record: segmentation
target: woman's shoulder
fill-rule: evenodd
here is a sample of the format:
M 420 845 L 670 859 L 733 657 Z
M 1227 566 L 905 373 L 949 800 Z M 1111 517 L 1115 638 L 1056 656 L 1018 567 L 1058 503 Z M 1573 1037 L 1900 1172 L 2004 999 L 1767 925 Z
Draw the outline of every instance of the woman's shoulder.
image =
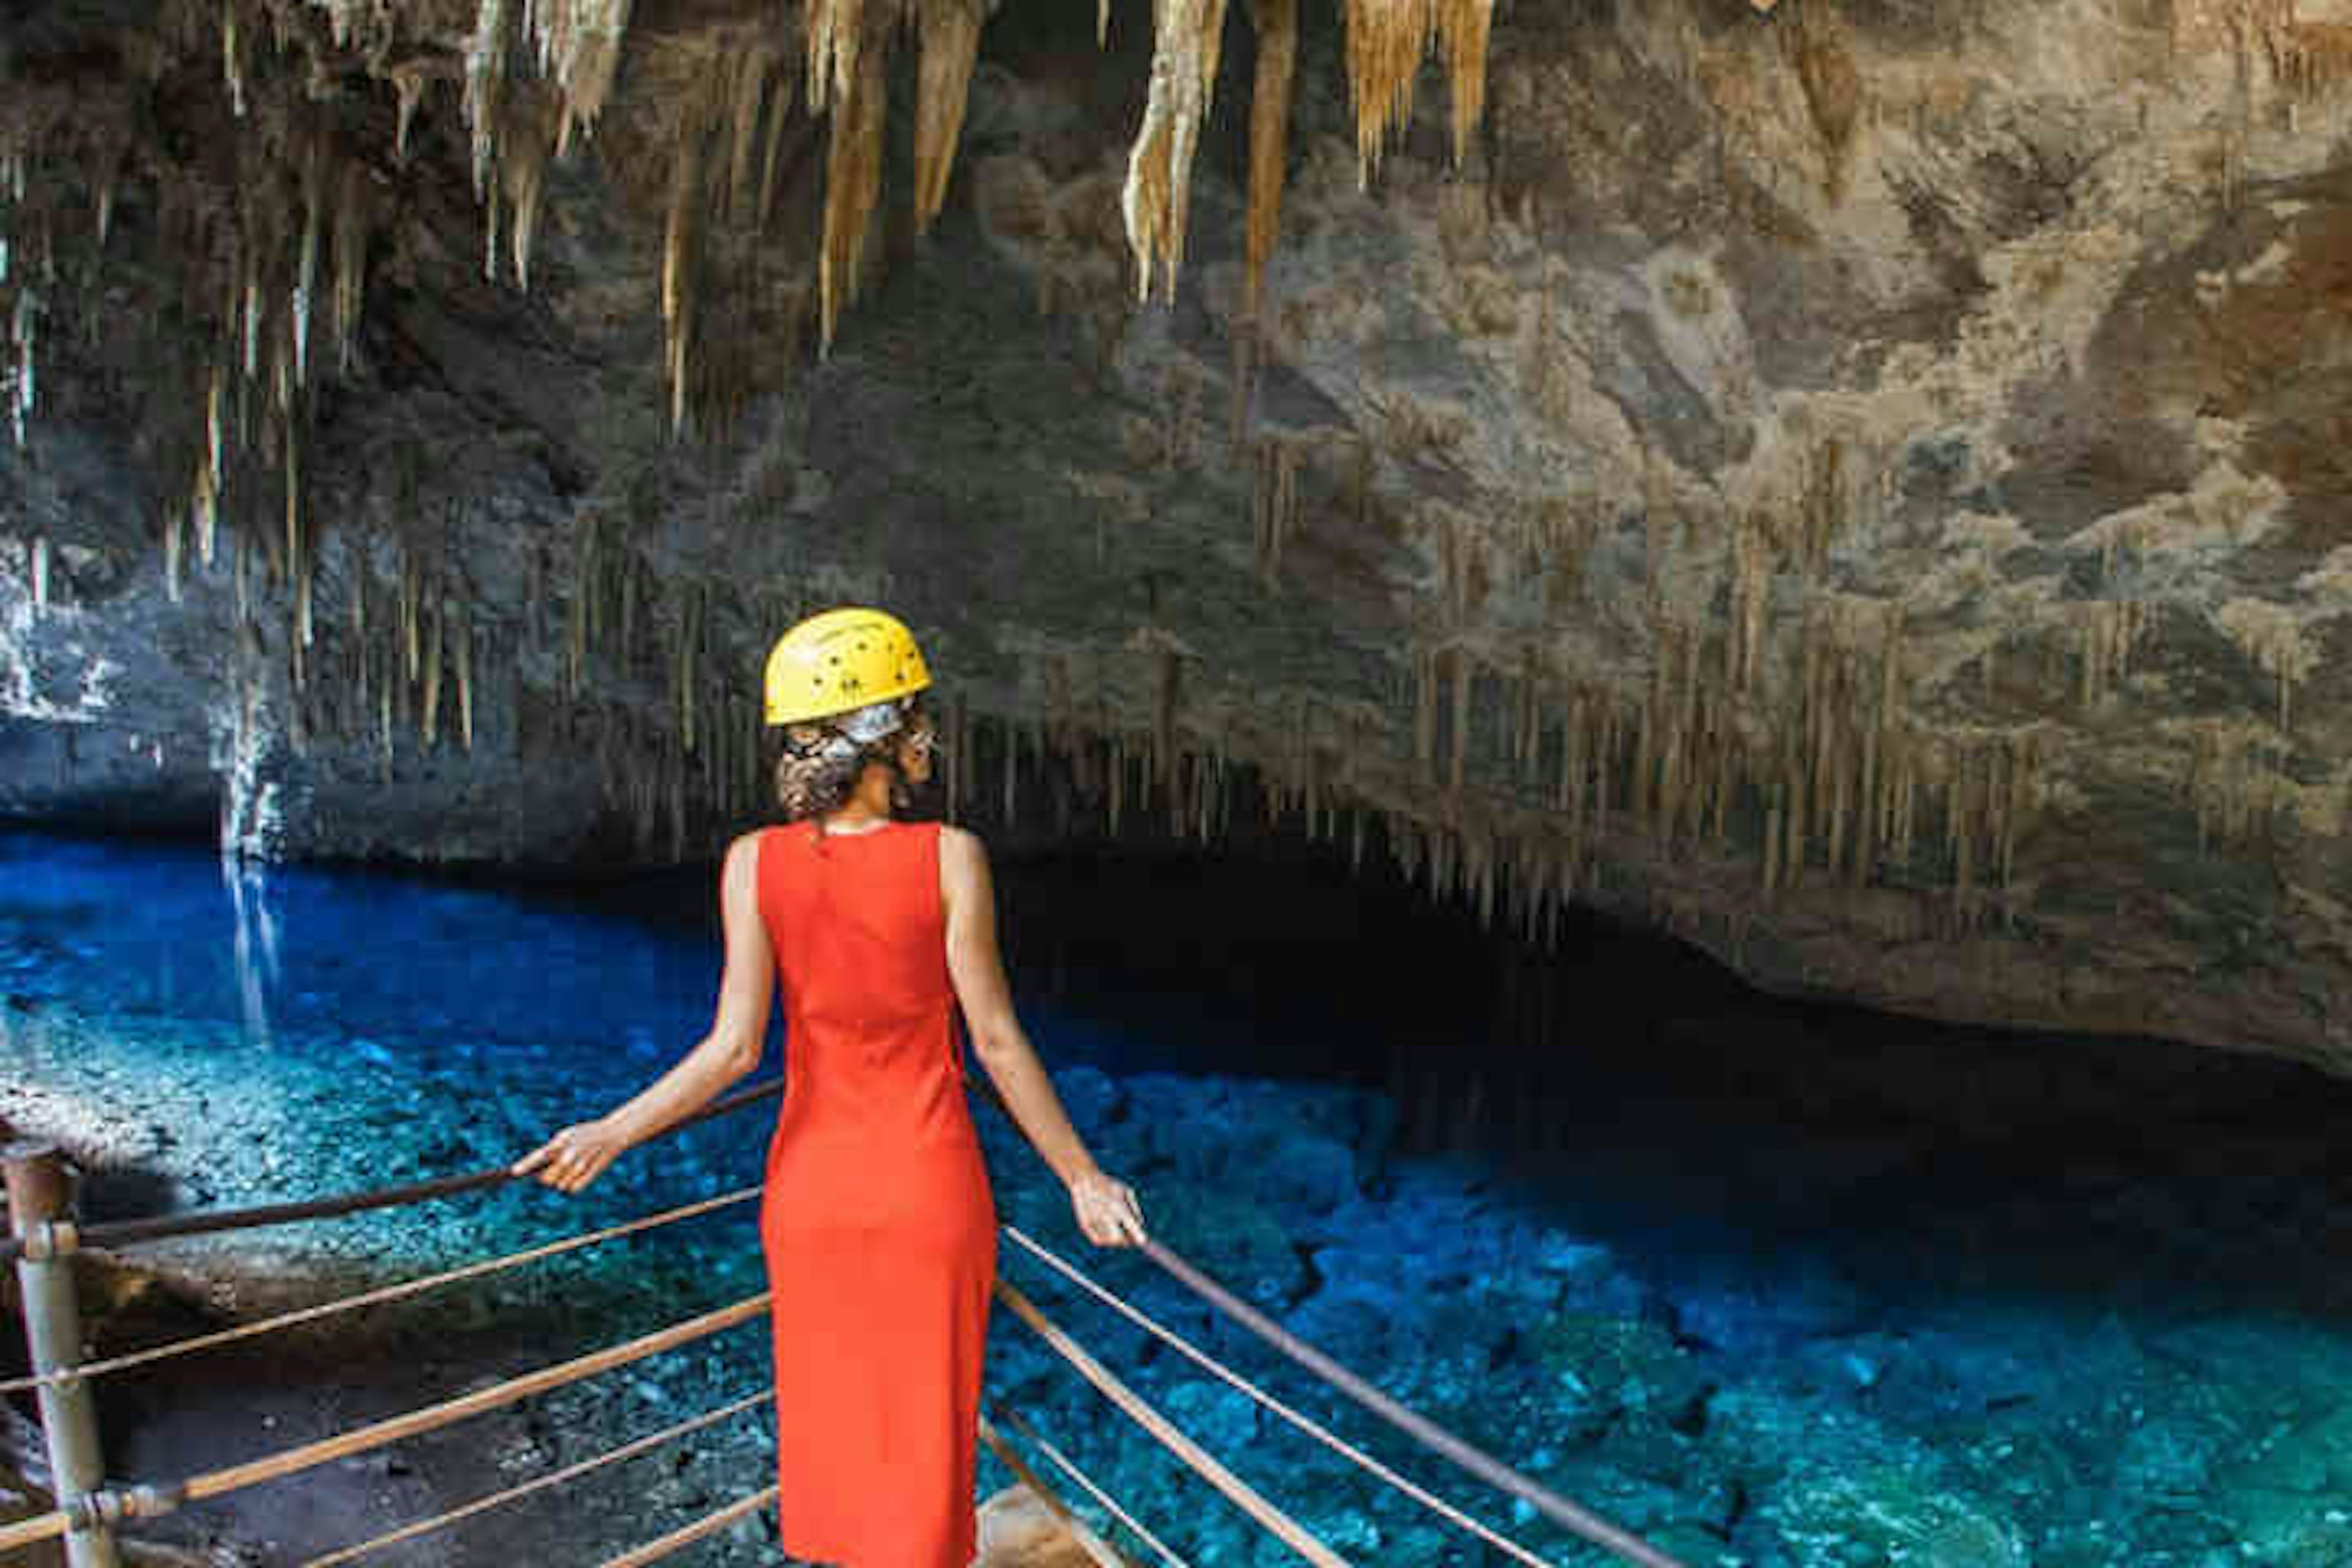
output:
M 730 841 L 723 858 L 722 873 L 729 876 L 745 874 L 757 868 L 761 842 L 770 830 L 762 827 L 740 834 Z
M 989 866 L 985 845 L 979 836 L 965 828 L 940 823 L 937 833 L 937 858 L 942 889 L 951 899 L 958 889 L 975 888 L 989 879 Z
M 789 826 L 770 824 L 750 829 L 740 834 L 730 841 L 723 858 L 723 867 L 726 873 L 731 875 L 753 875 L 761 862 L 763 851 L 791 838 Z

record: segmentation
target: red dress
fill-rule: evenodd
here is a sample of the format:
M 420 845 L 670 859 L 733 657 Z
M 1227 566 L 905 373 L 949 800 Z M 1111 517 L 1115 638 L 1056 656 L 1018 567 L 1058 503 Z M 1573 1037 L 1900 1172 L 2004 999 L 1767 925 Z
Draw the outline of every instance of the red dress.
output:
M 811 822 L 767 831 L 759 841 L 757 889 L 786 1008 L 786 1089 L 768 1152 L 760 1227 L 772 1296 L 781 1544 L 791 1556 L 851 1568 L 968 1568 L 975 1553 L 975 1431 L 997 1237 L 993 1202 L 967 1105 L 946 954 L 937 825 L 894 823 L 860 835 L 821 835 Z

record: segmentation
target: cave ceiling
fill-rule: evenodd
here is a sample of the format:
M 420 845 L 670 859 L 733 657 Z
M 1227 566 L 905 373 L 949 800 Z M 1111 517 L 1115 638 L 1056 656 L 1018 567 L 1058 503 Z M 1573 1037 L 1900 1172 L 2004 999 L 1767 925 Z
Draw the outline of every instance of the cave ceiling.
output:
M 1976 1020 L 2157 1034 L 2352 1067 L 2352 746 L 2339 655 L 2352 603 L 2352 0 L 129 0 L 34 4 L 0 23 L 0 810 L 37 820 L 216 826 L 236 853 L 549 865 L 700 856 L 760 810 L 759 658 L 792 617 L 843 599 L 885 602 L 914 624 L 942 676 L 956 811 L 1006 837 L 1144 832 L 1213 840 L 1267 824 L 1394 867 L 1511 933 L 1542 935 L 1570 900 L 1671 930 L 1767 986 Z

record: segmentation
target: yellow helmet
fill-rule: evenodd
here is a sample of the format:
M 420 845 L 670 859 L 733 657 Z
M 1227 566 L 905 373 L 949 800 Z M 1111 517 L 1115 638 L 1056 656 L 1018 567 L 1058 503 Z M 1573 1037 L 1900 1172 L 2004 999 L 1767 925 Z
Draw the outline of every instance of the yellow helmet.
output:
M 765 665 L 764 692 L 765 722 L 772 726 L 815 721 L 920 691 L 931 684 L 922 656 L 907 626 L 890 615 L 875 609 L 849 607 L 823 612 L 791 627 L 773 646 Z

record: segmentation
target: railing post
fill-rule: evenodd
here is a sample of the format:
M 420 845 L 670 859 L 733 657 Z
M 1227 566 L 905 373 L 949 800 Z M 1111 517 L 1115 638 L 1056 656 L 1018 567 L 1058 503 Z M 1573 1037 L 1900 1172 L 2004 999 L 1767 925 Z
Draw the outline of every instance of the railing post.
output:
M 13 1231 L 27 1245 L 16 1266 L 33 1372 L 38 1375 L 70 1370 L 81 1359 L 80 1327 L 70 1251 L 55 1247 L 53 1224 L 68 1218 L 72 1194 L 71 1173 L 57 1146 L 47 1142 L 21 1141 L 0 1145 Z M 38 1401 L 57 1506 L 61 1507 L 102 1487 L 103 1472 L 94 1401 L 87 1381 L 76 1378 L 39 1387 Z M 101 1523 L 70 1531 L 66 1538 L 68 1568 L 117 1568 L 118 1557 L 110 1531 Z

